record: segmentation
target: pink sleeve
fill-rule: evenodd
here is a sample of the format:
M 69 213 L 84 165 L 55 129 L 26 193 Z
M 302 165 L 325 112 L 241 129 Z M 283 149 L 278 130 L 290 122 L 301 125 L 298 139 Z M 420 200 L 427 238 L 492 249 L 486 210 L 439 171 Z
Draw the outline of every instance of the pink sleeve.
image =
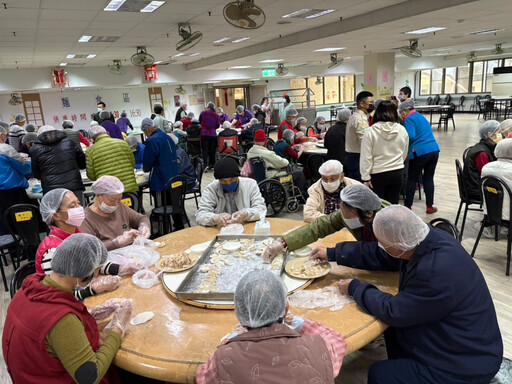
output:
M 217 377 L 215 358 L 213 352 L 209 357 L 207 362 L 202 365 L 196 376 L 196 384 L 215 384 Z
M 346 343 L 342 335 L 330 328 L 310 319 L 305 319 L 305 322 L 299 334 L 306 336 L 315 335 L 321 336 L 325 343 L 330 355 L 332 361 L 334 377 L 337 377 L 341 368 L 343 359 L 346 349 Z

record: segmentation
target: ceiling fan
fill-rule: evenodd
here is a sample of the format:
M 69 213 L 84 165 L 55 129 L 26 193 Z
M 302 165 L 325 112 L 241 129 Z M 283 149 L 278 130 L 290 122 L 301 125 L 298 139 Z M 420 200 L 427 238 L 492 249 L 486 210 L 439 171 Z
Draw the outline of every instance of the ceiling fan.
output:
M 175 88 L 175 92 L 179 94 L 182 94 L 183 95 L 187 93 L 188 92 L 184 89 L 182 85 L 179 85 L 179 86 Z
M 261 27 L 265 22 L 266 18 L 265 14 L 261 8 L 254 4 L 254 0 L 237 0 L 229 3 L 223 8 L 223 14 L 226 21 L 230 24 L 238 28 L 245 29 L 256 29 Z
M 334 68 L 340 65 L 344 62 L 344 60 L 343 58 L 339 58 L 338 60 L 337 53 L 331 53 L 330 58 L 331 63 L 328 66 L 329 70 L 330 69 Z
M 477 60 L 477 58 L 476 51 L 470 51 L 468 55 L 467 54 L 466 58 L 468 62 L 468 63 L 473 61 Z
M 284 64 L 280 63 L 279 62 L 278 67 L 276 70 L 276 75 L 279 76 L 285 76 L 289 72 L 288 68 L 284 67 Z
M 110 73 L 117 75 L 123 75 L 127 73 L 127 69 L 126 67 L 122 65 L 121 60 L 113 60 L 113 64 L 112 65 L 108 65 L 108 69 Z
M 20 96 L 16 93 L 11 93 L 11 97 L 8 101 L 9 104 L 12 105 L 18 105 L 22 103 L 22 97 Z
M 176 44 L 176 50 L 181 52 L 187 50 L 191 48 L 200 42 L 203 36 L 202 32 L 197 31 L 192 33 L 191 29 L 190 24 L 186 23 L 180 23 L 178 27 L 179 36 L 183 39 Z
M 408 57 L 416 59 L 422 57 L 422 53 L 420 49 L 418 47 L 418 39 L 411 39 L 410 42 L 409 46 L 404 46 L 399 48 L 401 53 Z
M 319 85 L 323 84 L 323 78 L 321 76 L 317 76 L 317 80 L 315 81 L 315 85 Z
M 145 67 L 145 66 L 154 64 L 155 60 L 153 56 L 147 53 L 146 48 L 144 47 L 137 47 L 137 53 L 133 55 L 132 54 L 131 61 L 132 63 L 137 66 L 141 67 Z
M 501 43 L 497 43 L 496 45 L 495 43 L 495 47 L 491 52 L 491 54 L 499 55 L 504 53 L 504 49 L 500 46 L 502 45 Z

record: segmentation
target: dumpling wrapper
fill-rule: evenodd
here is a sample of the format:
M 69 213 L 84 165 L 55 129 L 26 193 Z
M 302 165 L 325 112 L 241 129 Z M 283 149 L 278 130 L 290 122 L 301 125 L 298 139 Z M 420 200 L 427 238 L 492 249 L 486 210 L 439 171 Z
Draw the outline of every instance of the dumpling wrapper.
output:
M 150 311 L 146 311 L 148 312 L 144 312 L 140 313 L 131 319 L 130 324 L 134 326 L 139 325 L 145 323 L 149 321 L 154 317 L 154 313 Z

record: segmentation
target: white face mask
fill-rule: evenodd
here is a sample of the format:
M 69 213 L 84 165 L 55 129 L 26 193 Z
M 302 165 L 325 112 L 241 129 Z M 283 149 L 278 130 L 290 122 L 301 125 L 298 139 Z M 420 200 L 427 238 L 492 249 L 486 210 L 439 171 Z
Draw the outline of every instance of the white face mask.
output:
M 403 251 L 398 255 L 394 255 L 390 254 L 380 242 L 378 242 L 378 246 L 383 250 L 389 255 L 392 257 L 397 258 L 401 259 L 400 258 L 408 251 Z
M 344 221 L 348 228 L 355 229 L 363 227 L 363 223 L 362 225 L 359 219 L 348 219 L 343 216 L 343 214 L 342 213 L 342 217 Z
M 324 130 L 325 129 L 325 125 L 318 125 L 318 129 L 320 130 Z
M 102 212 L 108 214 L 114 213 L 117 210 L 118 206 L 110 206 L 102 202 L 99 207 Z
M 328 193 L 332 193 L 336 191 L 339 187 L 341 183 L 340 180 L 335 181 L 330 183 L 324 182 L 326 181 L 321 181 L 321 183 L 323 187 Z

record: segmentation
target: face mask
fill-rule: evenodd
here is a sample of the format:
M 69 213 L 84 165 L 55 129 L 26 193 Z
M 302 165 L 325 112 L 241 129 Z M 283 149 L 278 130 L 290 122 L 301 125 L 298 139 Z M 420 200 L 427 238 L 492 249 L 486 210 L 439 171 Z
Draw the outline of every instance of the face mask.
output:
M 70 225 L 76 227 L 80 227 L 85 218 L 84 208 L 82 207 L 77 207 L 75 208 L 69 209 L 67 210 L 68 218 L 65 222 Z
M 300 126 L 300 130 L 302 131 L 306 131 L 307 127 L 306 129 L 306 126 Z
M 373 104 L 370 104 L 368 108 L 367 107 L 367 111 L 369 114 L 372 113 L 375 109 L 375 108 Z
M 323 187 L 328 193 L 332 193 L 336 191 L 339 187 L 341 183 L 340 180 L 329 183 L 327 183 L 323 181 L 321 181 L 321 183 Z
M 497 144 L 503 139 L 503 136 L 500 134 L 496 135 L 496 138 L 494 139 L 493 140 L 494 143 Z
M 342 217 L 345 223 L 349 228 L 354 229 L 360 228 L 364 226 L 363 225 L 359 220 L 360 219 L 349 219 L 345 218 L 342 214 Z
M 104 110 L 102 108 L 98 108 L 98 113 L 100 113 Z
M 117 210 L 118 206 L 110 206 L 102 202 L 99 207 L 102 212 L 108 214 L 114 213 Z
M 233 192 L 237 189 L 238 185 L 238 181 L 228 185 L 221 184 L 224 191 L 227 192 Z
M 408 251 L 404 251 L 398 255 L 391 255 L 384 247 L 380 242 L 378 242 L 378 246 L 388 254 L 392 257 L 396 258 L 400 258 Z
M 405 99 L 405 97 L 404 96 L 400 96 L 399 94 L 398 98 L 402 103 Z
M 325 125 L 318 125 L 318 129 L 320 130 L 324 130 L 325 129 Z

